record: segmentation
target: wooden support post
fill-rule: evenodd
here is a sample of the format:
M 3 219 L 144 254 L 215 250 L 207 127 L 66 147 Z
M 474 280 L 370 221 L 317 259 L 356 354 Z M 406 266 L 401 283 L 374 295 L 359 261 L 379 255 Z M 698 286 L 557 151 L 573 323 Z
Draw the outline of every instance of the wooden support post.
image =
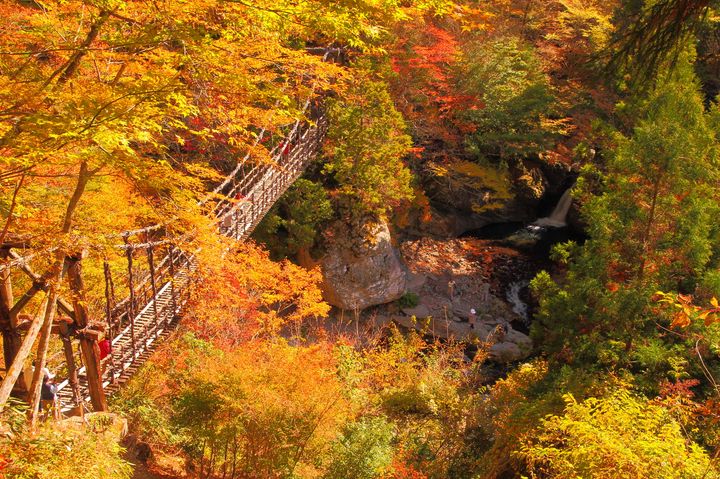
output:
M 102 374 L 100 360 L 100 352 L 97 339 L 90 337 L 85 337 L 84 335 L 80 337 L 80 347 L 83 359 L 85 363 L 88 385 L 91 401 L 93 408 L 96 412 L 108 410 L 107 402 L 102 381 Z
M 75 361 L 74 353 L 70 336 L 67 334 L 61 334 L 61 338 L 63 345 L 63 350 L 68 371 L 68 381 L 71 388 L 73 399 L 73 408 L 80 408 L 80 412 L 82 412 L 82 403 L 83 399 L 81 396 L 80 387 L 78 379 L 77 368 Z
M 45 289 L 45 282 L 34 282 L 32 286 L 28 289 L 12 307 L 9 312 L 11 317 L 17 317 L 20 311 L 25 308 L 32 298 L 40 291 Z
M 240 205 L 236 205 L 236 207 L 234 211 L 233 212 L 233 226 L 234 232 L 231 236 L 235 239 L 239 239 L 240 234 L 239 219 L 239 209 Z
M 95 411 L 107 411 L 108 407 L 103 386 L 100 359 L 100 353 L 96 336 L 80 331 L 78 335 L 80 343 L 80 348 L 85 365 L 89 391 L 92 404 Z M 82 254 L 72 257 L 68 257 L 68 279 L 72 293 L 72 299 L 75 312 L 75 324 L 78 330 L 82 330 L 88 327 L 90 320 L 86 304 L 84 284 L 82 278 L 82 268 L 81 264 Z
M 17 353 L 0 386 L 0 412 L 2 411 L 9 397 L 13 387 L 24 369 L 24 364 L 31 351 L 33 345 L 43 323 L 43 315 L 38 315 L 33 320 Z M 45 305 L 48 302 L 46 298 Z
M 44 380 L 44 372 L 46 364 L 47 354 L 51 333 L 52 325 L 57 309 L 58 287 L 58 283 L 54 282 L 49 288 L 46 306 L 37 352 L 28 402 L 30 407 L 29 413 L 30 417 L 31 428 L 36 428 L 41 400 L 41 391 Z M 61 274 L 56 280 L 60 281 L 62 276 Z
M 114 286 L 109 265 L 107 261 L 104 261 L 103 269 L 104 269 L 105 286 L 106 308 L 107 336 L 110 343 L 110 350 L 108 360 L 110 368 L 110 382 L 114 384 L 116 371 L 115 368 L 114 357 L 112 349 L 112 339 L 115 335 L 113 312 L 115 308 L 115 299 Z
M 2 335 L 3 347 L 3 354 L 5 370 L 9 370 L 22 344 L 22 339 L 16 328 L 17 324 L 16 315 L 11 313 L 14 300 L 13 295 L 10 272 L 9 268 L 0 271 L 0 330 Z M 30 382 L 28 371 L 22 370 L 15 385 L 17 392 L 21 394 L 27 392 Z M 4 248 L 0 250 L 0 259 L 7 260 L 10 258 L 9 248 Z
M 169 263 L 170 283 L 171 296 L 172 314 L 168 321 L 172 321 L 177 313 L 177 301 L 175 287 L 175 256 L 174 247 L 171 243 L 168 248 Z

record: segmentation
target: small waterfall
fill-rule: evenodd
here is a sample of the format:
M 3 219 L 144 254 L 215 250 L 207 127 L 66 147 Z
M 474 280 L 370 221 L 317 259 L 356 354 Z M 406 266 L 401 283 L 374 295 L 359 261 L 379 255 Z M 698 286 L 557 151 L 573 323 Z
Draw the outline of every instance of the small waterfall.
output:
M 512 309 L 522 320 L 525 325 L 529 325 L 528 306 L 520 297 L 520 291 L 529 285 L 529 281 L 517 281 L 510 284 L 506 294 L 507 301 L 512 305 Z
M 567 226 L 566 219 L 567 215 L 572 204 L 572 199 L 571 188 L 568 188 L 561 197 L 558 203 L 550 215 L 550 216 L 538 219 L 532 224 L 537 226 L 554 227 L 559 228 Z

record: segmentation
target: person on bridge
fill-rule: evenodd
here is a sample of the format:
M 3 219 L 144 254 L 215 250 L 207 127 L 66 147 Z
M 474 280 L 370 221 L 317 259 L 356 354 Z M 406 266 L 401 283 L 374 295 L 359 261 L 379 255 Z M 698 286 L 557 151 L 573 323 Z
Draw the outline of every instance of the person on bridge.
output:
M 109 339 L 105 338 L 99 342 L 98 345 L 99 350 L 100 354 L 100 360 L 102 360 L 111 354 L 111 343 Z
M 282 153 L 283 159 L 287 159 L 289 157 L 292 147 L 290 142 L 285 142 L 285 144 L 282 150 Z

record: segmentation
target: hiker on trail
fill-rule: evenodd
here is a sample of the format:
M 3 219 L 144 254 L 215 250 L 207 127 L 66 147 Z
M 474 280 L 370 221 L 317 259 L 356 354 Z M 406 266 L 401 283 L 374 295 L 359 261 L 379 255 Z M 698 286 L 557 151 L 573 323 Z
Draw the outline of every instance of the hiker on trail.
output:
M 43 375 L 43 383 L 47 380 L 52 380 L 55 378 L 55 374 L 51 373 L 49 369 L 47 367 L 43 367 L 42 371 Z M 37 361 L 33 359 L 32 363 L 33 371 L 37 366 Z
M 488 283 L 482 283 L 480 295 L 480 302 L 487 307 L 488 304 L 490 300 L 490 284 Z
M 41 400 L 54 402 L 55 398 L 56 398 L 57 388 L 54 375 L 52 377 L 46 376 L 43 379 L 43 383 L 41 389 Z
M 469 324 L 471 329 L 475 329 L 475 325 L 477 320 L 477 314 L 475 308 L 471 309 L 470 310 L 468 317 Z

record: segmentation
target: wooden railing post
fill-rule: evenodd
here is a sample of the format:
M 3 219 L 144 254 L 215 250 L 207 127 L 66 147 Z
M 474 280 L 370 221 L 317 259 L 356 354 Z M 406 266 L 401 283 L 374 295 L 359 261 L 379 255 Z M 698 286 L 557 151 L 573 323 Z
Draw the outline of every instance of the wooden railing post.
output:
M 116 373 L 113 348 L 112 343 L 112 339 L 115 335 L 115 319 L 113 315 L 115 308 L 115 295 L 113 282 L 110 267 L 108 262 L 104 261 L 103 266 L 105 282 L 105 290 L 106 306 L 105 310 L 107 326 L 107 337 L 111 342 L 108 357 L 108 361 L 110 368 L 110 382 L 114 384 Z
M 71 338 L 67 332 L 63 332 L 61 335 L 61 339 L 63 346 L 63 350 L 68 372 L 68 382 L 71 388 L 73 401 L 73 409 L 80 408 L 80 413 L 82 410 L 82 403 L 83 399 L 80 391 L 80 387 L 78 379 L 77 368 L 75 361 Z
M 132 353 L 134 358 L 136 353 L 135 334 L 135 319 L 136 311 L 133 268 L 133 248 L 128 244 L 126 251 L 128 275 L 129 298 L 128 305 L 128 318 L 130 326 L 131 346 Z M 127 237 L 125 237 L 126 245 L 128 242 Z M 121 369 L 124 367 L 121 364 Z
M 171 317 L 168 322 L 172 321 L 177 313 L 177 300 L 175 286 L 175 254 L 174 247 L 171 243 L 168 248 L 169 263 L 170 285 L 171 297 L 172 313 Z
M 147 256 L 150 275 L 150 279 L 152 292 L 152 298 L 154 319 L 156 324 L 159 322 L 159 318 L 158 314 L 157 303 L 158 298 L 157 295 L 157 289 L 155 268 L 154 261 L 154 255 L 153 246 L 148 246 L 147 251 L 146 249 Z
M 68 258 L 68 279 L 72 295 L 72 301 L 75 314 L 75 325 L 78 331 L 81 352 L 84 360 L 91 402 L 95 411 L 107 411 L 108 407 L 102 381 L 102 373 L 98 341 L 102 335 L 88 328 L 91 324 L 85 298 L 85 290 L 82 278 L 82 269 L 81 262 L 83 255 L 76 255 Z

